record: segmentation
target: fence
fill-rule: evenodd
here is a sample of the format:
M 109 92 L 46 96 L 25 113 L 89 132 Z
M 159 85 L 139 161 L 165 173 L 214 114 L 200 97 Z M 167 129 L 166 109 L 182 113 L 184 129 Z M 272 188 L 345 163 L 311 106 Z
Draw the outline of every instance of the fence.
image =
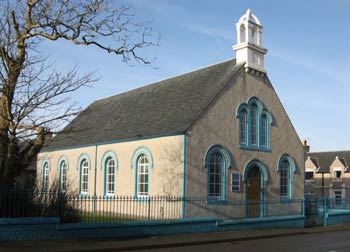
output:
M 334 198 L 306 198 L 305 204 L 306 226 L 319 226 L 326 225 L 329 223 L 333 224 L 342 222 L 347 221 L 350 217 L 350 199 Z
M 136 198 L 132 196 L 101 197 L 87 196 L 70 196 L 65 194 L 54 192 L 41 192 L 6 190 L 0 190 L 0 218 L 33 217 L 38 216 L 59 217 L 62 223 L 83 222 L 111 222 L 120 221 L 163 220 L 188 219 L 211 217 L 221 219 L 236 219 L 270 217 L 279 216 L 302 215 L 304 210 L 304 203 L 303 199 L 296 199 L 285 201 L 281 201 L 280 199 L 260 201 L 246 201 L 228 200 L 224 201 L 214 200 L 209 200 L 205 197 L 156 196 L 141 198 Z

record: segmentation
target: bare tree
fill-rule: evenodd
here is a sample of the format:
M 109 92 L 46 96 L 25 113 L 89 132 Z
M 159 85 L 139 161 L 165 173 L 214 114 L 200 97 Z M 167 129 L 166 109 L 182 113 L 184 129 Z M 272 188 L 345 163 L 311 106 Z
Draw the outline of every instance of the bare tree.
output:
M 131 13 L 129 7 L 117 6 L 114 1 L 96 0 L 23 0 L 13 1 L 0 0 L 0 178 L 2 182 L 12 183 L 15 176 L 19 174 L 23 168 L 38 152 L 52 132 L 57 129 L 80 110 L 70 98 L 69 94 L 94 81 L 91 73 L 83 76 L 78 76 L 76 67 L 67 72 L 57 72 L 52 65 L 47 63 L 47 58 L 39 51 L 41 43 L 45 40 L 55 41 L 59 39 L 69 41 L 76 45 L 94 46 L 104 51 L 121 56 L 122 61 L 126 63 L 135 61 L 142 64 L 151 64 L 150 60 L 140 54 L 140 49 L 159 45 L 159 39 L 154 37 L 149 23 L 137 22 Z

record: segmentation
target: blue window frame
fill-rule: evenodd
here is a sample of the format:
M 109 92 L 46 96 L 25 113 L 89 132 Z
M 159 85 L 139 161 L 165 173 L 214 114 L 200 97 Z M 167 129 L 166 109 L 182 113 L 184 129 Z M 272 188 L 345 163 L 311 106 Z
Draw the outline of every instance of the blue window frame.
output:
M 67 190 L 68 184 L 67 180 L 68 178 L 67 174 L 68 172 L 68 165 L 66 161 L 67 160 L 62 160 L 60 164 L 60 189 L 63 193 L 64 192 Z
M 145 146 L 139 146 L 134 152 L 132 156 L 131 163 L 131 167 L 135 169 L 135 179 L 134 177 L 135 185 L 134 193 L 136 199 L 141 199 L 141 200 L 149 197 L 151 192 L 150 193 L 150 188 L 151 174 L 150 172 L 154 165 L 153 164 L 153 158 L 150 149 Z
M 223 159 L 219 152 L 218 154 L 217 152 L 211 155 L 209 163 L 208 177 L 209 181 L 208 180 L 209 188 L 209 193 L 208 191 L 209 198 L 215 198 L 222 199 L 223 191 L 222 179 L 223 175 L 223 168 L 224 170 L 223 163 Z
M 295 172 L 297 167 L 296 164 L 294 160 L 290 155 L 285 153 L 280 156 L 278 160 L 277 166 L 277 170 L 279 174 L 280 188 L 279 187 L 280 198 L 283 199 L 291 199 L 293 196 L 293 175 Z
M 262 102 L 256 97 L 251 97 L 247 103 L 241 103 L 238 107 L 236 112 L 236 116 L 239 120 L 239 147 L 243 149 L 255 150 L 262 151 L 270 151 L 270 133 L 270 126 L 272 122 L 272 114 L 267 110 Z
M 257 118 L 258 116 L 258 112 L 257 105 L 254 103 L 253 103 L 250 108 L 250 117 L 251 121 L 250 122 L 250 141 L 251 145 L 257 145 L 257 135 L 258 122 Z
M 85 195 L 89 194 L 88 193 L 88 184 L 89 168 L 89 164 L 87 159 L 83 159 L 80 164 L 80 194 Z
M 106 185 L 105 186 L 105 195 L 110 196 L 114 196 L 115 192 L 115 170 L 116 170 L 115 166 L 115 162 L 113 158 L 112 157 L 108 157 L 106 161 L 105 176 Z
M 247 144 L 247 111 L 244 109 L 243 109 L 240 114 L 240 144 L 244 144 L 243 145 Z
M 147 157 L 143 154 L 141 154 L 138 159 L 137 164 L 137 196 L 140 198 L 149 196 L 149 162 Z
M 208 201 L 214 200 L 218 200 L 222 201 L 226 200 L 226 169 L 232 167 L 232 158 L 231 154 L 228 149 L 220 145 L 214 145 L 207 149 L 205 156 L 205 160 L 204 167 L 207 168 L 207 178 L 208 176 L 207 183 L 208 188 L 207 191 L 207 195 Z
M 289 182 L 290 178 L 289 179 L 290 175 L 289 163 L 287 160 L 283 160 L 281 164 L 280 171 L 280 197 L 287 197 L 289 196 L 290 186 Z
M 77 169 L 79 178 L 78 187 L 79 194 L 83 196 L 87 196 L 88 195 L 89 179 L 89 171 L 91 168 L 91 164 L 89 156 L 87 153 L 82 153 L 78 158 L 76 169 Z
M 118 159 L 116 153 L 112 150 L 109 150 L 105 151 L 101 159 L 101 168 L 103 171 L 103 186 L 102 190 L 105 197 L 114 197 L 117 189 L 117 179 Z
M 43 170 L 43 182 L 42 187 L 43 191 L 48 191 L 49 189 L 49 172 L 50 168 L 49 163 L 47 160 L 45 163 L 44 161 Z
M 267 147 L 267 143 L 268 139 L 267 140 L 268 132 L 267 133 L 268 126 L 267 121 L 267 117 L 264 113 L 261 118 L 261 146 L 262 148 L 266 148 Z

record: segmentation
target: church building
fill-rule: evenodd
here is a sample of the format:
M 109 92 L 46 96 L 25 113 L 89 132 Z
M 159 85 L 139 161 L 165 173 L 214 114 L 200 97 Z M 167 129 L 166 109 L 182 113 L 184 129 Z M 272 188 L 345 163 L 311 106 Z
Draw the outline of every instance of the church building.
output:
M 62 191 L 68 189 L 76 191 L 79 195 L 111 197 L 129 195 L 138 200 L 152 196 L 165 195 L 206 198 L 208 206 L 212 202 L 243 202 L 252 201 L 261 202 L 272 200 L 286 202 L 304 198 L 304 148 L 282 104 L 275 91 L 264 66 L 264 57 L 267 52 L 262 43 L 263 29 L 259 19 L 248 9 L 236 24 L 237 42 L 233 47 L 236 57 L 126 92 L 94 101 L 71 122 L 38 154 L 37 171 L 37 179 L 43 191 L 49 189 L 56 181 Z M 251 216 L 259 217 L 265 210 L 263 203 L 260 210 Z

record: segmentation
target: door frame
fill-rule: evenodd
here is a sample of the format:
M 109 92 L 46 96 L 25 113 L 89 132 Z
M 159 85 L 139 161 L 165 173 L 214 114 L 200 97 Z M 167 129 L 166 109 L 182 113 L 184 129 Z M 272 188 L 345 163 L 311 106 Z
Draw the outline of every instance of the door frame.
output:
M 268 181 L 268 175 L 266 167 L 261 161 L 257 159 L 253 159 L 246 164 L 243 170 L 243 181 L 246 185 L 245 186 L 245 198 L 247 202 L 247 181 L 249 172 L 251 168 L 256 167 L 257 167 L 260 173 L 260 203 L 261 201 L 260 208 L 260 217 L 263 217 L 264 215 L 264 207 L 265 209 L 264 202 L 264 187 L 265 183 Z

